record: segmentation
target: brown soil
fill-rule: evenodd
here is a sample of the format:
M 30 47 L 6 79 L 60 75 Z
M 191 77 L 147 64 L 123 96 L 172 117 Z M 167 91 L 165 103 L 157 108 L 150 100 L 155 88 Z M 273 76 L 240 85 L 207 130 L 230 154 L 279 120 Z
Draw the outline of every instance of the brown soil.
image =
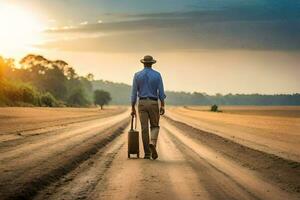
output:
M 300 118 L 300 106 L 219 106 L 219 110 L 224 113 L 238 114 L 245 115 L 255 115 L 261 116 L 282 117 L 291 117 Z M 185 108 L 192 110 L 205 111 L 209 111 L 211 107 L 207 106 L 190 106 Z
M 260 151 L 249 148 L 240 144 L 211 133 L 206 132 L 192 127 L 184 123 L 176 121 L 166 117 L 167 121 L 178 128 L 183 133 L 188 136 L 194 138 L 198 140 L 203 144 L 211 148 L 225 156 L 229 159 L 233 160 L 241 165 L 254 171 L 259 174 L 259 175 L 276 183 L 284 190 L 300 193 L 300 163 L 293 161 L 284 159 L 274 155 L 265 153 Z
M 3 141 L 16 139 L 23 135 L 28 134 L 34 134 L 38 131 L 39 132 L 43 131 L 46 132 L 53 127 L 63 126 L 72 123 L 87 121 L 94 119 L 111 116 L 125 111 L 127 109 L 124 107 L 110 107 L 103 110 L 98 109 L 100 108 L 35 108 L 37 107 L 31 108 L 8 107 L 0 108 L 0 142 Z
M 227 113 L 216 113 L 204 111 L 192 110 L 178 107 L 176 108 L 172 108 L 168 110 L 167 115 L 172 118 L 190 125 L 196 128 L 212 133 L 257 150 L 283 157 L 289 160 L 300 162 L 300 118 L 294 117 L 279 117 L 256 115 L 235 114 Z
M 72 120 L 62 128 L 59 125 L 53 129 L 39 133 L 27 135 L 17 139 L 2 141 L 0 144 L 0 187 L 1 199 L 30 199 L 35 193 L 43 188 L 47 185 L 58 180 L 63 175 L 69 172 L 78 166 L 82 162 L 88 159 L 91 154 L 95 154 L 98 150 L 118 136 L 129 122 L 127 113 L 123 111 L 115 112 L 121 114 L 105 114 L 111 117 L 105 117 L 90 119 L 83 118 L 76 123 Z
M 157 160 L 127 159 L 127 143 L 128 119 L 129 111 L 111 116 L 68 124 L 62 129 L 54 129 L 42 134 L 32 135 L 20 140 L 1 141 L 0 154 L 0 194 L 2 199 L 73 200 L 74 199 L 160 199 L 251 199 L 299 199 L 300 166 L 298 162 L 289 160 L 257 150 L 221 136 L 192 127 L 191 124 L 180 122 L 175 118 L 162 118 L 158 146 L 159 157 Z

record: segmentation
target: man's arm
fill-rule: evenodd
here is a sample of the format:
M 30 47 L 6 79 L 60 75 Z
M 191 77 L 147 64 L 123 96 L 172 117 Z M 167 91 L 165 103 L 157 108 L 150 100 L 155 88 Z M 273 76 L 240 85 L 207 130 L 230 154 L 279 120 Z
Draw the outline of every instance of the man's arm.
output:
M 132 116 L 136 116 L 136 113 L 135 104 L 132 104 L 132 109 L 131 114 Z
M 131 116 L 136 115 L 135 104 L 136 106 L 137 96 L 137 88 L 136 75 L 134 75 L 132 87 L 131 96 L 131 102 L 132 110 L 131 115 L 133 115 Z
M 160 115 L 164 115 L 165 111 L 165 100 L 164 100 L 166 97 L 164 90 L 163 81 L 162 82 L 162 78 L 160 75 L 160 81 L 158 89 L 159 91 L 159 98 L 161 102 L 160 113 Z
M 161 100 L 160 114 L 160 115 L 164 115 L 165 113 L 165 101 L 163 100 Z

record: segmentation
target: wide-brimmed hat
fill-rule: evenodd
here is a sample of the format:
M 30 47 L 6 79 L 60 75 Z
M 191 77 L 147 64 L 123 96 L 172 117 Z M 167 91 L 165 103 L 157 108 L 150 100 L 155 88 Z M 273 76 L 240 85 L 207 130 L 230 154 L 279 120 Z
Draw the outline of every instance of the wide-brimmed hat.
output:
M 156 59 L 155 61 L 152 56 L 148 55 L 144 56 L 144 58 L 140 60 L 142 63 L 152 63 L 152 64 L 156 63 Z

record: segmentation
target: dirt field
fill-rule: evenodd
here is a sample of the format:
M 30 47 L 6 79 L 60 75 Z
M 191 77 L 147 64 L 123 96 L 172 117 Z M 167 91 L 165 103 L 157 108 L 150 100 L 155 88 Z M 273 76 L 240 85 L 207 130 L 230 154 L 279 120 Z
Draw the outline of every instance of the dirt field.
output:
M 5 108 L 0 108 L 0 141 L 2 141 L 19 138 L 22 136 L 30 134 L 35 134 L 35 131 L 47 131 L 52 127 L 63 126 L 67 124 L 90 120 L 113 115 L 120 112 L 117 108 L 111 107 L 101 111 L 99 108 L 79 108 L 81 109 L 73 108 L 14 108 L 9 107 Z M 121 109 L 124 111 L 124 108 Z M 44 130 L 37 130 L 42 129 Z
M 300 106 L 220 106 L 219 109 L 222 113 L 240 114 L 243 115 L 253 115 L 279 117 L 291 117 L 300 118 Z M 211 107 L 207 106 L 187 106 L 189 107 L 184 107 L 191 110 L 205 111 L 209 111 Z
M 167 116 L 162 118 L 158 147 L 159 156 L 158 160 L 127 159 L 127 135 L 129 119 L 129 111 L 124 108 L 114 108 L 102 111 L 74 109 L 43 110 L 35 109 L 38 113 L 28 116 L 22 108 L 15 108 L 15 114 L 11 114 L 11 120 L 17 120 L 17 113 L 22 113 L 18 122 L 24 126 L 12 127 L 11 123 L 0 121 L 3 136 L 14 135 L 21 133 L 20 137 L 12 137 L 8 139 L 3 139 L 0 143 L 0 193 L 1 199 L 71 199 L 188 199 L 300 199 L 300 166 L 299 162 L 258 149 L 244 143 L 214 132 L 204 130 L 197 121 L 207 114 L 207 120 L 221 121 L 207 112 L 181 108 L 167 109 Z M 28 122 L 32 121 L 39 118 L 40 122 L 29 127 Z M 66 121 L 63 117 L 59 119 L 54 115 L 61 117 L 63 113 L 69 113 Z M 282 118 L 277 116 L 274 124 L 280 125 Z M 47 118 L 47 112 L 55 112 L 52 119 Z M 241 121 L 241 126 L 249 128 L 246 122 Z M 44 117 L 39 117 L 38 112 L 45 112 Z M 253 115 L 238 114 L 243 117 L 253 117 Z M 237 127 L 231 122 L 233 130 L 238 131 Z M 227 113 L 216 113 L 223 115 L 238 115 Z M 0 115 L 7 116 L 7 110 Z M 140 149 L 142 153 L 142 144 L 140 140 Z M 258 130 L 265 130 L 263 125 Z M 230 116 L 224 119 L 231 120 Z M 285 124 L 289 129 L 290 124 Z
M 220 113 L 207 112 L 203 107 L 197 108 L 193 107 L 189 108 L 173 108 L 169 109 L 168 116 L 191 125 L 196 128 L 214 133 L 220 136 L 242 144 L 252 148 L 292 160 L 299 162 L 300 160 L 300 117 L 296 117 L 300 112 L 300 107 L 237 107 L 235 108 L 229 107 L 220 108 L 225 111 Z M 274 116 L 270 116 L 270 113 L 274 113 Z

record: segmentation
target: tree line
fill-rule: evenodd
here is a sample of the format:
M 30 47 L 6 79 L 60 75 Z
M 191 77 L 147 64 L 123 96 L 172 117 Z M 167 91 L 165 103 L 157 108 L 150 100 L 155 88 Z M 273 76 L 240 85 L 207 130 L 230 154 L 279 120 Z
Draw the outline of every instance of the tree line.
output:
M 169 98 L 169 103 L 173 105 L 182 105 L 183 101 L 189 105 L 215 105 L 213 104 L 220 105 L 258 105 L 256 106 L 280 105 L 285 106 L 290 105 L 300 105 L 300 93 L 290 94 L 277 94 L 273 95 L 253 94 L 228 94 L 224 95 L 220 94 L 213 95 L 209 95 L 205 93 L 200 93 L 196 92 L 192 93 L 180 92 L 181 93 L 175 92 L 168 92 L 167 94 Z
M 166 100 L 169 105 L 225 105 L 300 105 L 300 93 L 290 94 L 265 95 L 259 94 L 228 94 L 224 95 L 220 94 L 213 95 L 209 95 L 205 93 L 195 92 L 192 93 L 188 92 L 182 92 L 166 91 L 167 98 Z M 130 96 L 131 86 L 126 84 L 100 80 L 96 80 L 92 82 L 93 84 L 93 88 L 98 89 L 102 88 L 110 92 L 112 97 L 112 103 L 115 104 L 128 105 L 130 100 Z
M 130 96 L 131 86 L 123 83 L 117 83 L 100 80 L 94 80 L 94 76 L 90 74 L 83 76 L 78 75 L 72 66 L 62 60 L 50 60 L 40 55 L 29 54 L 22 59 L 18 64 L 13 59 L 0 57 L 0 106 L 47 106 L 51 107 L 58 106 L 89 106 L 93 104 L 100 105 L 101 108 L 110 101 L 114 104 L 119 105 L 130 105 Z M 267 95 L 257 94 L 232 94 L 222 95 L 220 94 L 212 95 L 196 92 L 192 93 L 186 92 L 178 92 L 166 91 L 168 105 L 262 105 L 300 105 L 300 93 L 290 94 Z
M 92 87 L 93 75 L 88 73 L 86 76 L 81 76 L 76 73 L 73 67 L 63 60 L 50 60 L 40 55 L 29 54 L 22 59 L 17 65 L 14 60 L 10 58 L 6 59 L 0 56 L 0 105 L 13 106 L 24 106 L 29 105 L 54 107 L 55 106 L 87 106 L 93 103 L 97 104 L 101 103 L 101 107 L 109 102 L 111 98 L 109 93 L 105 91 L 100 91 L 100 95 L 94 95 L 93 86 Z

